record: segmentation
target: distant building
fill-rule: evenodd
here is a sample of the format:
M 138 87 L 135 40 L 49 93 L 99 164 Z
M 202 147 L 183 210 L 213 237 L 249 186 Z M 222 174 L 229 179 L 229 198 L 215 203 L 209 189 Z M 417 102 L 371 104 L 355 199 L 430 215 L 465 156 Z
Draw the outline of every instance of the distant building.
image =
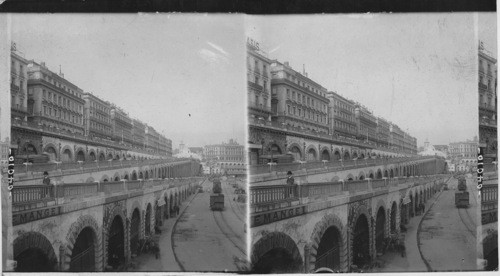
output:
M 219 162 L 236 162 L 245 163 L 245 149 L 243 145 L 239 145 L 234 139 L 230 139 L 228 143 L 224 143 L 212 145 L 205 145 L 203 152 L 203 159 L 208 161 L 209 160 L 213 160 Z
M 446 154 L 448 154 L 448 145 L 433 145 L 434 149 L 438 151 L 440 151 Z

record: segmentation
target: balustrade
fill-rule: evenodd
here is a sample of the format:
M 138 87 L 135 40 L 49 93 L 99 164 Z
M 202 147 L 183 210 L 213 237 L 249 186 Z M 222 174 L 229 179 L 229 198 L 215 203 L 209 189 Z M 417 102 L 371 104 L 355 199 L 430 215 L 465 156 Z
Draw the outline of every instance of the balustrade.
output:
M 425 176 L 417 178 L 405 178 L 369 179 L 363 180 L 316 183 L 308 183 L 300 185 L 268 185 L 250 186 L 250 205 L 261 205 L 272 204 L 287 200 L 305 198 L 312 198 L 326 196 L 331 196 L 342 195 L 345 191 L 354 194 L 361 192 L 370 191 L 370 189 L 384 189 L 390 186 L 396 186 L 407 183 L 414 183 L 415 186 L 422 185 L 435 181 L 441 180 L 448 175 L 437 175 L 433 176 Z
M 202 179 L 197 177 L 179 180 L 162 179 L 146 181 L 126 181 L 81 183 L 68 183 L 56 185 L 33 185 L 15 186 L 12 190 L 12 205 L 25 205 L 38 202 L 47 201 L 55 201 L 56 198 L 73 198 L 94 195 L 104 192 L 106 194 L 150 188 L 154 186 L 164 185 L 168 188 L 179 187 L 188 184 L 194 180 L 196 181 Z

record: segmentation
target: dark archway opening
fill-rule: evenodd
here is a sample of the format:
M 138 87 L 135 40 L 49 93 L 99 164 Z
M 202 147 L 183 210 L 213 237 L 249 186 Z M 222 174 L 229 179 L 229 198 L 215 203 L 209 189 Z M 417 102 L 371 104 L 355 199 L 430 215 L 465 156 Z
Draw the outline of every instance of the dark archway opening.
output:
M 384 208 L 380 207 L 377 213 L 376 222 L 376 231 L 375 235 L 376 249 L 376 253 L 380 252 L 382 253 L 384 249 L 383 240 L 384 242 L 385 230 L 385 212 Z
M 252 273 L 257 274 L 263 274 L 286 273 L 295 273 L 300 272 L 301 262 L 294 259 L 292 255 L 286 249 L 282 248 L 275 248 L 265 253 L 261 258 L 259 258 L 258 262 L 253 265 Z
M 378 170 L 377 173 L 377 179 L 382 179 L 382 174 L 381 170 Z
M 140 221 L 140 212 L 138 208 L 135 208 L 133 212 L 130 224 L 130 249 L 132 254 L 138 254 L 139 244 Z
M 87 227 L 82 230 L 78 236 L 73 248 L 72 253 L 70 264 L 70 271 L 75 272 L 90 272 L 95 271 L 95 262 L 94 231 L 89 227 Z
M 326 149 L 322 151 L 322 155 L 321 156 L 322 160 L 325 160 L 330 161 L 330 155 L 328 151 L 328 149 L 327 151 Z
M 85 155 L 83 151 L 81 150 L 77 152 L 76 156 L 76 160 L 79 161 L 85 161 Z
M 25 250 L 21 253 L 15 257 L 15 261 L 17 261 L 17 266 L 15 270 L 17 272 L 49 272 L 54 271 L 53 267 L 54 266 L 50 264 L 50 260 L 42 250 L 38 248 L 30 248 Z
M 392 233 L 396 233 L 397 228 L 396 220 L 397 210 L 397 206 L 396 202 L 393 202 L 391 209 L 390 216 L 390 232 Z
M 488 254 L 485 258 L 487 260 L 486 271 L 497 271 L 498 269 L 498 248 L 496 248 L 491 251 Z
M 95 153 L 94 152 L 90 152 L 89 157 L 90 161 L 95 161 L 96 159 Z
M 151 204 L 148 204 L 146 211 L 145 222 L 145 234 L 146 236 L 150 235 L 151 231 Z
M 339 151 L 335 151 L 334 155 L 334 159 L 336 160 L 340 160 L 341 159 L 341 155 Z
M 318 269 L 323 267 L 327 267 L 335 271 L 340 270 L 340 239 L 341 241 L 340 233 L 336 227 L 329 227 L 325 232 L 322 237 L 317 250 L 316 258 L 315 269 Z
M 133 172 L 132 175 L 132 180 L 137 180 L 137 176 L 136 172 Z
M 358 218 L 355 225 L 354 229 L 353 238 L 353 265 L 356 265 L 358 267 L 362 267 L 370 262 L 369 245 L 369 227 L 367 217 L 362 213 Z
M 125 262 L 124 249 L 124 232 L 122 219 L 118 216 L 115 216 L 111 225 L 109 232 L 108 245 L 108 264 L 115 269 Z

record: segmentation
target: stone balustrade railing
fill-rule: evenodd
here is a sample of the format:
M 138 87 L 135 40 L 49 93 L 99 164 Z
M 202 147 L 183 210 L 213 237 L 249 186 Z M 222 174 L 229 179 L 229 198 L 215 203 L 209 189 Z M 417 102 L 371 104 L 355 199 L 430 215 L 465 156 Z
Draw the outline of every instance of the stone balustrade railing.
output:
M 387 165 L 396 163 L 400 163 L 412 161 L 424 160 L 435 157 L 423 156 L 417 156 L 413 157 L 386 158 L 374 159 L 364 159 L 341 161 L 318 162 L 292 163 L 277 163 L 262 165 L 250 165 L 250 175 L 256 179 L 261 175 L 265 176 L 271 173 L 278 174 L 285 174 L 289 171 L 307 170 L 309 173 L 314 172 L 316 173 L 321 172 L 339 171 L 349 169 L 363 168 L 368 166 Z
M 100 194 L 112 194 L 127 191 L 138 190 L 142 190 L 156 186 L 167 185 L 167 188 L 177 187 L 198 181 L 204 179 L 201 177 L 188 177 L 190 178 L 172 179 L 142 180 L 128 181 L 104 182 L 78 183 L 68 183 L 57 185 L 35 185 L 15 186 L 12 190 L 12 201 L 13 209 L 37 203 L 57 202 L 56 199 L 64 198 L 68 199 L 99 195 Z
M 250 206 L 269 205 L 274 205 L 281 202 L 289 202 L 303 198 L 325 197 L 342 195 L 347 193 L 352 194 L 371 191 L 378 189 L 385 189 L 389 187 L 396 187 L 403 184 L 414 183 L 414 185 L 420 185 L 449 177 L 449 175 L 435 175 L 431 176 L 411 177 L 374 179 L 370 179 L 351 181 L 325 182 L 323 183 L 309 183 L 301 185 L 272 185 L 250 186 Z M 284 204 L 288 206 L 289 204 Z

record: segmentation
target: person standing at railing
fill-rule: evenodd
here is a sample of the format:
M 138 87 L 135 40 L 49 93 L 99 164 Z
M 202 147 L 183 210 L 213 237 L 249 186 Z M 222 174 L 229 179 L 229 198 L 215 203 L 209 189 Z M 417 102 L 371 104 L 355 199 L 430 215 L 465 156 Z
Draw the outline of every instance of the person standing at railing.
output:
M 286 183 L 287 181 L 287 187 L 286 191 L 285 198 L 293 198 L 294 196 L 294 188 L 295 184 L 294 183 L 294 179 L 293 175 L 291 171 L 288 171 L 287 174 L 287 178 Z
M 45 170 L 43 174 L 44 176 L 43 181 L 43 185 L 48 186 L 48 187 L 45 191 L 44 195 L 41 195 L 45 197 L 50 197 L 50 191 L 51 181 L 48 175 L 48 172 L 46 171 Z

